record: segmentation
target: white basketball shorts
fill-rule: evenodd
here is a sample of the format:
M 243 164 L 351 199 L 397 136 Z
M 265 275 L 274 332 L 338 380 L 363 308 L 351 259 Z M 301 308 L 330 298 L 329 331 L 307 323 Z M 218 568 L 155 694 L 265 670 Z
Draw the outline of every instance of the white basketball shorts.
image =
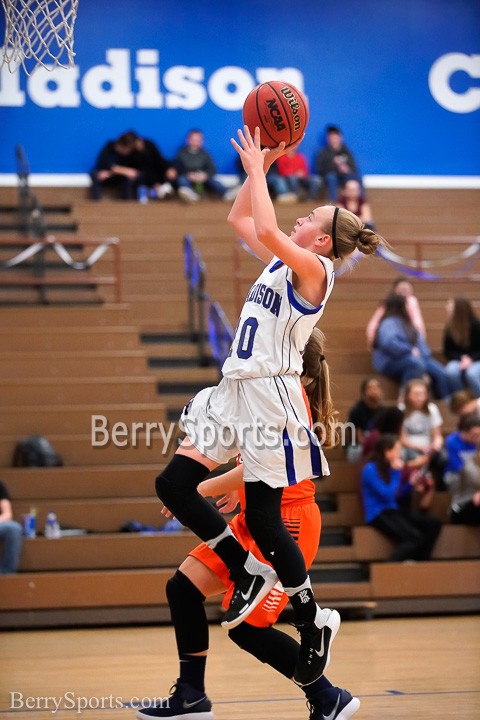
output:
M 302 393 L 299 375 L 285 375 L 272 377 L 240 379 L 223 378 L 218 386 L 203 389 L 185 406 L 181 418 L 181 426 L 194 446 L 210 460 L 223 464 L 240 452 L 242 456 L 245 482 L 262 481 L 272 487 L 284 487 L 314 477 L 329 475 L 329 469 L 317 437 L 310 429 L 309 415 Z

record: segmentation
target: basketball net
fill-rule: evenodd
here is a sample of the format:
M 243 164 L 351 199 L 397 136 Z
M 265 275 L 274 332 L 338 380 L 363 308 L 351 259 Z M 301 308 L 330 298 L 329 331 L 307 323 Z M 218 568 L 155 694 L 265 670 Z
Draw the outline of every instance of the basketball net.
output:
M 74 55 L 73 48 L 74 36 L 73 32 L 79 0 L 1 0 L 5 14 L 5 32 L 3 56 L 0 60 L 0 67 L 6 64 L 12 73 L 21 65 L 29 76 L 38 65 L 50 70 L 58 66 L 66 68 L 74 66 Z

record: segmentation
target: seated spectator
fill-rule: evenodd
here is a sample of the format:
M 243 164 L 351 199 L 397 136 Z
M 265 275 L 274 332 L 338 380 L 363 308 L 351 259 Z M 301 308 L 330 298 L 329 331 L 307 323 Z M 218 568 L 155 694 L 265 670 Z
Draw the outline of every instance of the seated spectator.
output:
M 357 215 L 365 226 L 375 231 L 376 227 L 373 221 L 370 206 L 365 197 L 365 194 L 359 181 L 355 179 L 347 180 L 340 192 L 335 204 L 352 212 Z
M 449 485 L 449 474 L 458 474 L 462 468 L 466 460 L 475 453 L 480 445 L 480 415 L 473 413 L 461 415 L 460 417 L 456 431 L 448 435 L 445 441 L 445 446 L 447 453 L 447 461 L 445 469 L 445 483 Z
M 384 398 L 382 386 L 377 378 L 371 376 L 362 380 L 360 387 L 360 398 L 355 405 L 350 408 L 348 416 L 348 423 L 353 427 L 353 431 L 346 449 L 346 453 L 347 459 L 351 462 L 357 462 L 360 458 L 362 454 L 362 448 L 366 437 L 371 430 L 373 421 L 383 403 Z
M 318 174 L 321 180 L 326 185 L 329 198 L 331 202 L 335 202 L 338 196 L 340 187 L 343 187 L 348 180 L 355 179 L 361 183 L 361 177 L 355 160 L 349 148 L 344 144 L 342 132 L 337 126 L 331 125 L 326 127 L 325 136 L 326 143 L 324 148 L 318 153 L 316 162 Z
M 474 413 L 462 415 L 459 419 L 458 430 L 446 437 L 447 461 L 446 471 L 444 476 L 445 484 L 452 493 L 451 508 L 450 512 L 452 522 L 460 524 L 480 524 L 480 475 L 479 471 L 480 451 L 480 416 Z
M 171 197 L 175 194 L 174 186 L 176 186 L 177 172 L 174 166 L 164 157 L 155 143 L 151 140 L 141 137 L 137 135 L 134 145 L 137 162 L 142 171 L 144 184 L 153 191 L 151 195 L 161 200 Z
M 405 297 L 406 306 L 407 312 L 414 327 L 423 338 L 426 339 L 426 331 L 425 324 L 418 300 L 414 294 L 413 286 L 407 277 L 401 276 L 394 281 L 391 291 Z M 370 351 L 373 346 L 373 342 L 380 322 L 385 312 L 385 301 L 382 301 L 372 316 L 366 328 L 367 343 L 367 347 Z
M 446 370 L 453 391 L 469 388 L 475 393 L 476 397 L 480 397 L 480 321 L 477 317 L 470 301 L 462 296 L 447 300 L 446 308 L 448 320 L 445 328 L 443 340 L 443 353 L 447 361 Z
M 362 464 L 371 460 L 374 448 L 377 441 L 382 435 L 394 435 L 399 439 L 404 418 L 404 412 L 398 406 L 384 406 L 379 409 L 372 421 L 369 433 L 365 435 L 362 444 Z
M 399 406 L 386 406 L 379 409 L 372 422 L 371 430 L 364 438 L 361 459 L 362 464 L 372 460 L 375 446 L 379 438 L 384 435 L 394 435 L 400 440 L 404 419 L 404 412 Z M 404 504 L 408 510 L 413 503 L 422 511 L 428 510 L 433 499 L 434 491 L 434 484 L 431 478 L 419 468 L 416 460 L 403 461 L 402 477 L 404 482 L 408 482 L 415 487 L 415 495 L 407 494 L 399 500 L 399 504 Z
M 17 522 L 13 520 L 12 506 L 9 494 L 6 485 L 0 481 L 0 540 L 3 541 L 3 556 L 0 568 L 0 574 L 12 574 L 17 572 L 20 560 L 20 556 L 23 540 L 23 535 L 22 526 Z
M 461 471 L 455 476 L 451 473 L 449 489 L 452 493 L 452 497 L 450 513 L 451 522 L 455 524 L 463 524 L 467 525 L 480 526 L 480 447 L 474 454 L 467 458 Z
M 430 502 L 433 498 L 433 488 L 443 489 L 443 476 L 445 465 L 445 456 L 443 452 L 444 439 L 441 430 L 443 419 L 438 406 L 430 401 L 428 384 L 422 379 L 408 381 L 405 389 L 403 402 L 399 405 L 404 412 L 404 419 L 401 432 L 402 454 L 403 460 L 409 462 L 411 468 L 420 468 L 424 474 L 424 481 L 432 488 Z M 423 508 L 427 507 L 424 501 Z M 434 483 L 430 482 L 433 477 Z
M 91 173 L 92 187 L 92 198 L 99 201 L 102 196 L 102 188 L 107 187 L 113 188 L 118 191 L 120 198 L 127 200 L 137 199 L 138 186 L 146 183 L 141 170 L 141 160 L 135 148 L 137 137 L 136 133 L 129 131 L 112 141 L 108 141 L 101 150 Z
M 459 416 L 464 414 L 475 413 L 480 414 L 480 400 L 472 390 L 467 389 L 465 390 L 459 390 L 453 393 L 450 398 L 449 407 L 451 413 Z
M 397 435 L 382 435 L 376 442 L 372 460 L 363 467 L 361 478 L 361 489 L 365 515 L 365 522 L 393 541 L 399 543 L 389 558 L 393 562 L 409 560 L 428 560 L 441 529 L 441 522 L 436 518 L 406 509 L 400 505 L 402 496 L 410 494 L 413 490 L 410 482 L 402 483 L 402 475 L 403 463 L 400 456 L 401 448 Z
M 402 389 L 409 380 L 427 376 L 430 380 L 434 397 L 441 399 L 448 397 L 450 393 L 450 388 L 444 367 L 432 357 L 431 351 L 424 339 L 413 325 L 407 312 L 405 298 L 397 293 L 392 293 L 385 299 L 385 311 L 376 333 L 373 345 L 373 366 L 376 371 L 400 383 Z
M 279 176 L 284 179 L 287 188 L 287 192 L 293 195 L 295 200 L 305 199 L 314 200 L 318 198 L 321 182 L 319 178 L 311 174 L 308 165 L 306 157 L 296 149 L 294 149 L 279 158 L 275 164 L 277 168 Z M 282 202 L 282 194 L 277 197 L 278 202 Z
M 216 168 L 211 156 L 204 148 L 204 135 L 202 131 L 197 129 L 193 129 L 188 132 L 185 145 L 180 148 L 174 160 L 174 166 L 178 174 L 178 194 L 181 200 L 189 203 L 198 202 L 206 191 L 227 201 L 233 200 L 237 193 L 237 189 L 229 190 L 219 181 L 215 178 Z

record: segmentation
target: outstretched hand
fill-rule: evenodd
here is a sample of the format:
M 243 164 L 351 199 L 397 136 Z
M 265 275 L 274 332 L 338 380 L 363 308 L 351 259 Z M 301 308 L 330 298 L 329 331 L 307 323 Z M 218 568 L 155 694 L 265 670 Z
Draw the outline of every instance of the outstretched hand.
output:
M 265 158 L 269 151 L 266 147 L 262 150 L 260 143 L 260 131 L 258 127 L 255 128 L 255 132 L 253 138 L 247 125 L 244 125 L 243 131 L 239 129 L 237 132 L 239 143 L 231 137 L 231 143 L 238 153 L 245 171 L 248 175 L 256 168 L 264 169 Z
M 240 157 L 244 170 L 248 174 L 256 168 L 261 167 L 265 173 L 278 158 L 291 150 L 296 149 L 303 139 L 304 135 L 295 143 L 286 148 L 285 142 L 281 142 L 277 147 L 271 148 L 262 148 L 260 142 L 260 129 L 256 126 L 253 138 L 247 125 L 244 125 L 243 131 L 239 129 L 237 132 L 239 140 L 239 143 L 231 137 L 231 143 L 238 153 Z

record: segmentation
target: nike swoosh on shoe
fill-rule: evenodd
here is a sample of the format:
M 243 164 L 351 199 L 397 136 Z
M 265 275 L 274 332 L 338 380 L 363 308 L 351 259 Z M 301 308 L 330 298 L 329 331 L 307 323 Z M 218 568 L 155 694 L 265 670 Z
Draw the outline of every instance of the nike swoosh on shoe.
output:
M 191 703 L 188 703 L 185 699 L 183 702 L 183 708 L 186 709 L 190 709 L 194 707 L 205 700 L 206 700 L 206 695 L 198 700 Z
M 324 628 L 322 628 L 321 637 L 321 641 L 320 650 L 315 650 L 316 654 L 321 658 L 323 657 L 325 653 L 324 638 Z
M 337 698 L 337 701 L 331 713 L 327 715 L 326 715 L 322 713 L 323 720 L 334 720 L 335 717 L 339 706 L 340 698 L 340 693 Z
M 255 579 L 257 578 L 253 578 L 252 582 L 249 589 L 247 593 L 245 594 L 242 592 L 240 593 L 242 597 L 245 601 L 248 601 L 251 595 L 255 584 Z

